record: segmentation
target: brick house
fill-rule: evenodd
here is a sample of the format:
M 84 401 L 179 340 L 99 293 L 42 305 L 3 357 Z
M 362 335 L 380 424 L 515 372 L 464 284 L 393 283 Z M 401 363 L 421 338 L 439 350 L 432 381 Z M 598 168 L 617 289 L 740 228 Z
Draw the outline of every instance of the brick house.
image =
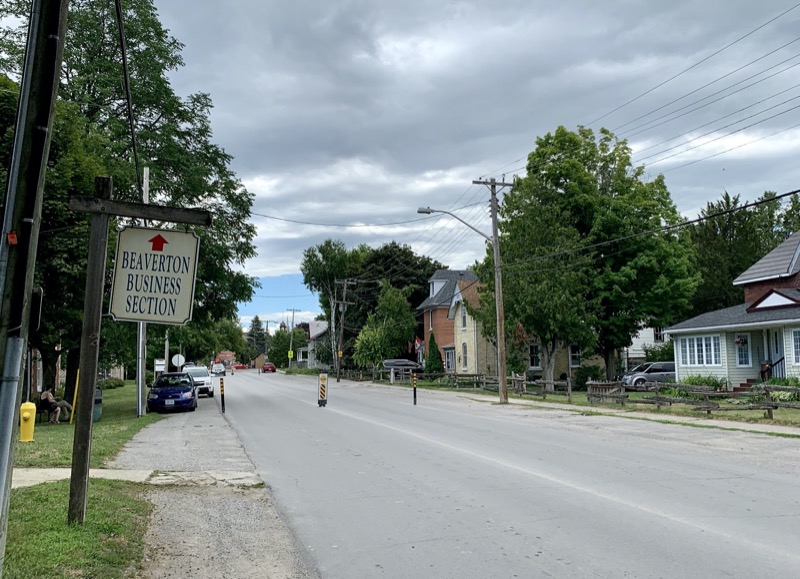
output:
M 458 289 L 458 282 L 477 283 L 477 277 L 473 272 L 466 270 L 452 270 L 442 269 L 436 271 L 429 279 L 429 296 L 416 308 L 423 313 L 424 339 L 424 347 L 428 346 L 431 330 L 434 333 L 442 358 L 446 372 L 456 372 L 456 366 L 455 321 L 449 317 L 450 308 Z
M 672 326 L 665 331 L 674 341 L 677 381 L 693 374 L 727 379 L 728 389 L 754 383 L 765 377 L 800 377 L 800 233 L 795 233 L 734 280 L 734 284 L 743 288 L 744 302 L 738 305 L 705 313 Z

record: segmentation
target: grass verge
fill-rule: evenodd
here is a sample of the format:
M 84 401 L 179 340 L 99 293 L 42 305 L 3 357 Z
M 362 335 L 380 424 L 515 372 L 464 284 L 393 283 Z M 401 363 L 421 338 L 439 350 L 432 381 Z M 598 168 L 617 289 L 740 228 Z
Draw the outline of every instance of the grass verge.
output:
M 6 553 L 3 576 L 7 579 L 38 579 L 88 577 L 99 579 L 111 579 L 129 576 L 138 568 L 143 558 L 145 534 L 153 506 L 142 497 L 146 489 L 144 485 L 119 481 L 92 479 L 88 492 L 87 517 L 83 525 L 68 525 L 67 520 L 69 496 L 69 480 L 16 489 L 11 492 Z
M 91 451 L 91 468 L 99 468 L 116 455 L 122 448 L 140 429 L 164 417 L 157 414 L 148 414 L 142 417 L 137 417 L 136 389 L 132 382 L 127 382 L 125 387 L 103 391 L 102 418 L 93 425 L 93 431 Z M 63 422 L 59 424 L 50 424 L 46 422 L 36 422 L 34 432 L 34 442 L 17 443 L 14 466 L 34 468 L 67 467 L 71 466 L 74 434 L 74 424 Z
M 129 482 L 92 479 L 88 488 L 87 517 L 83 525 L 67 525 L 70 480 L 15 489 L 11 491 L 7 541 L 3 578 L 13 579 L 90 577 L 100 579 L 128 577 L 139 568 L 144 552 L 144 537 L 153 507 L 144 497 L 146 486 Z M 129 381 L 124 387 L 104 391 L 102 417 L 93 426 L 91 467 L 103 467 L 142 428 L 163 418 L 155 413 L 137 418 L 137 391 Z M 14 466 L 33 468 L 66 467 L 71 466 L 74 432 L 74 425 L 65 422 L 57 425 L 45 422 L 35 424 L 34 442 L 17 443 Z

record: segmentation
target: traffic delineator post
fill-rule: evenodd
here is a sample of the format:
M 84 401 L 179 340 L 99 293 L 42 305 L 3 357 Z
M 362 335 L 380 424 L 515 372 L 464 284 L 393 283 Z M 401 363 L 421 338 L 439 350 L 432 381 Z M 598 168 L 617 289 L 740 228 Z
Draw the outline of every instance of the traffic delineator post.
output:
M 327 373 L 320 373 L 318 380 L 318 406 L 322 407 L 326 406 L 327 402 Z
M 221 412 L 225 414 L 225 408 L 224 387 L 224 378 L 220 378 L 220 392 Z

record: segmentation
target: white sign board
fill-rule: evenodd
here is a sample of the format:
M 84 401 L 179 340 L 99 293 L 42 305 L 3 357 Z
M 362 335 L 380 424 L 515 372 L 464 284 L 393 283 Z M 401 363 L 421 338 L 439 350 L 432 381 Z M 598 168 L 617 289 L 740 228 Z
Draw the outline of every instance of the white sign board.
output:
M 128 227 L 119 232 L 113 281 L 110 314 L 117 320 L 181 325 L 191 320 L 199 246 L 199 238 L 192 232 Z

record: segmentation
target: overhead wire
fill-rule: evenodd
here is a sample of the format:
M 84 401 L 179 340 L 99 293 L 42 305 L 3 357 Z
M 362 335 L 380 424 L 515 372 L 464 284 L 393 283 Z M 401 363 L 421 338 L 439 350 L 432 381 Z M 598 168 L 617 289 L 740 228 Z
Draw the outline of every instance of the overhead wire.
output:
M 747 33 L 679 72 L 633 98 L 618 106 L 612 110 L 604 114 L 587 124 L 588 127 L 603 119 L 635 102 L 686 73 L 711 59 L 745 39 L 799 7 L 800 3 L 798 3 Z
M 708 99 L 721 94 L 730 89 L 787 62 L 800 58 L 800 55 L 796 55 L 762 71 L 690 103 L 684 106 L 649 121 L 636 126 L 629 130 L 634 132 L 622 133 L 622 137 L 628 139 L 688 115 L 710 105 L 721 101 L 729 97 L 742 92 L 754 86 L 792 69 L 800 65 L 800 63 L 796 63 L 751 84 L 692 109 L 679 115 L 676 114 Z M 672 115 L 676 115 L 669 119 Z
M 614 133 L 635 122 L 647 117 L 700 91 L 762 60 L 774 54 L 796 42 L 800 41 L 800 36 L 767 53 L 756 59 L 752 60 L 746 64 L 738 67 L 731 71 L 697 88 L 692 90 L 673 100 L 612 129 Z

